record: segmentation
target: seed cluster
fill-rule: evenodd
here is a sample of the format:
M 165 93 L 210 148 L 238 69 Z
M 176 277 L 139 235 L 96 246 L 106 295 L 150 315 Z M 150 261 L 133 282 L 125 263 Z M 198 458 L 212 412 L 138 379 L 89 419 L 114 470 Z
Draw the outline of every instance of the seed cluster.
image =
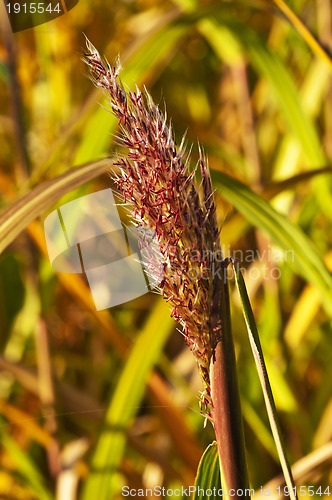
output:
M 209 365 L 214 352 L 215 341 L 211 332 L 211 305 L 213 293 L 213 282 L 214 256 L 220 249 L 219 233 L 210 175 L 206 160 L 200 151 L 200 160 L 194 171 L 189 172 L 189 156 L 186 152 L 183 139 L 180 146 L 176 148 L 171 125 L 167 121 L 167 116 L 155 105 L 146 91 L 143 96 L 137 88 L 135 93 L 130 90 L 126 91 L 119 77 L 121 68 L 119 63 L 113 67 L 103 60 L 93 45 L 87 40 L 87 53 L 84 60 L 89 66 L 94 83 L 107 92 L 112 112 L 119 120 L 120 128 L 119 144 L 130 151 L 126 155 L 118 158 L 115 164 L 120 168 L 121 174 L 116 179 L 117 187 L 122 191 L 123 197 L 133 208 L 133 214 L 137 224 L 147 226 L 152 229 L 159 242 L 164 275 L 159 286 L 165 299 L 173 305 L 172 316 L 182 325 L 184 336 L 198 363 L 206 389 L 202 395 L 202 400 L 207 416 L 211 416 L 209 408 L 211 404 L 210 392 Z M 195 176 L 198 166 L 201 174 L 201 184 L 197 185 Z

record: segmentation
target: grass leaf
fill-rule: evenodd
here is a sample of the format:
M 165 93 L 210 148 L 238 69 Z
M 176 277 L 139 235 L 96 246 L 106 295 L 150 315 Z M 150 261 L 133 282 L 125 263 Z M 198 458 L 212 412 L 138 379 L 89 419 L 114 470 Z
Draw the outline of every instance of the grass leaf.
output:
M 310 166 L 315 167 L 324 165 L 325 159 L 319 140 L 317 131 L 312 120 L 304 111 L 301 105 L 299 95 L 293 80 L 290 74 L 280 58 L 277 54 L 269 50 L 261 38 L 253 31 L 243 25 L 239 25 L 234 22 L 230 22 L 226 25 L 223 19 L 219 22 L 216 19 L 206 18 L 199 24 L 201 31 L 214 49 L 221 60 L 224 60 L 225 54 L 224 44 L 226 40 L 227 28 L 243 43 L 243 51 L 247 51 L 250 55 L 250 59 L 256 70 L 270 82 L 282 112 L 293 134 L 298 140 L 301 145 L 304 154 Z
M 220 468 L 218 450 L 216 442 L 212 442 L 206 449 L 203 454 L 198 467 L 195 483 L 195 487 L 196 489 L 194 493 L 193 500 L 202 500 L 216 498 L 216 494 L 207 495 L 205 491 L 216 489 L 216 491 L 221 490 L 221 485 Z M 221 498 L 221 495 L 217 496 Z
M 33 462 L 29 454 L 23 451 L 9 435 L 3 429 L 2 421 L 0 427 L 1 441 L 3 446 L 13 459 L 19 473 L 32 491 L 33 491 L 39 500 L 52 500 L 54 497 L 46 488 L 41 474 L 37 467 Z
M 96 497 L 100 500 L 107 500 L 112 497 L 117 486 L 116 474 L 124 452 L 126 441 L 126 432 L 132 420 L 136 415 L 143 397 L 148 376 L 159 357 L 165 343 L 174 326 L 174 321 L 170 317 L 169 307 L 163 300 L 159 300 L 147 321 L 133 348 L 125 365 L 107 411 L 103 430 L 100 435 L 91 463 L 91 472 L 84 486 L 82 500 L 89 500 Z
M 249 339 L 261 385 L 268 415 L 273 435 L 276 445 L 286 484 L 289 489 L 289 495 L 292 500 L 296 500 L 296 491 L 291 469 L 288 461 L 280 427 L 278 422 L 277 413 L 271 388 L 258 333 L 253 313 L 243 277 L 238 263 L 233 263 L 236 284 L 241 300 L 243 313 L 246 323 Z
M 0 216 L 0 253 L 25 229 L 27 225 L 49 208 L 55 203 L 65 194 L 107 171 L 109 164 L 109 160 L 101 160 L 101 161 L 89 163 L 85 165 L 71 169 L 61 176 L 45 182 L 30 190 L 29 193 L 23 196 L 2 212 Z
M 252 191 L 245 185 L 224 173 L 213 171 L 212 176 L 215 186 L 222 196 L 228 200 L 255 226 L 267 233 L 280 248 L 284 250 L 287 263 L 294 269 L 307 281 L 311 282 L 320 290 L 323 303 L 328 314 L 332 316 L 332 280 L 331 276 L 311 241 L 300 228 L 294 224 L 283 215 L 276 211 L 268 202 Z M 292 258 L 287 259 L 288 255 Z

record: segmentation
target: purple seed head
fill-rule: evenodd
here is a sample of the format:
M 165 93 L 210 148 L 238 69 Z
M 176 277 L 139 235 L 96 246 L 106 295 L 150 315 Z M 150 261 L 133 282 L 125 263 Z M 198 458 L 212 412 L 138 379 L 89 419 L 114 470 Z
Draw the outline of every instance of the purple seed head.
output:
M 154 231 L 158 239 L 164 273 L 159 287 L 164 297 L 172 306 L 172 316 L 181 324 L 186 342 L 192 351 L 198 363 L 205 386 L 202 401 L 206 408 L 210 405 L 210 391 L 209 368 L 215 345 L 211 332 L 211 305 L 213 293 L 213 272 L 216 252 L 221 254 L 218 225 L 210 175 L 206 159 L 200 151 L 200 158 L 193 172 L 189 172 L 189 156 L 186 152 L 183 139 L 179 147 L 176 146 L 171 125 L 146 91 L 143 96 L 137 87 L 135 92 L 125 89 L 119 77 L 121 67 L 119 61 L 114 67 L 102 59 L 93 45 L 87 40 L 87 51 L 84 60 L 90 68 L 92 79 L 96 86 L 103 88 L 108 96 L 112 112 L 119 121 L 120 129 L 119 144 L 130 151 L 125 156 L 119 157 L 115 163 L 120 169 L 121 174 L 116 177 L 117 188 L 122 191 L 124 200 L 130 203 L 136 223 L 147 226 Z M 195 173 L 199 166 L 201 174 L 201 184 L 197 184 Z

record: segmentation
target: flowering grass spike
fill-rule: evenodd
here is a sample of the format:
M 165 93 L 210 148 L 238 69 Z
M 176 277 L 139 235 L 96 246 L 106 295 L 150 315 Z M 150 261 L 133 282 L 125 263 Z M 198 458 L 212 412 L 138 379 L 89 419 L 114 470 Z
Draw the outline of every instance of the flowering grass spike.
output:
M 211 401 L 209 368 L 215 345 L 219 339 L 214 338 L 213 317 L 213 297 L 214 293 L 213 272 L 216 267 L 215 256 L 221 254 L 218 226 L 210 175 L 206 160 L 200 151 L 199 163 L 191 173 L 189 169 L 189 155 L 185 153 L 184 138 L 178 148 L 174 141 L 172 128 L 166 117 L 154 103 L 146 91 L 143 96 L 137 88 L 135 93 L 130 90 L 126 91 L 119 77 L 121 67 L 119 63 L 113 67 L 103 60 L 93 45 L 87 40 L 88 51 L 83 60 L 89 65 L 94 83 L 106 91 L 113 114 L 118 118 L 121 131 L 118 138 L 120 145 L 129 150 L 128 154 L 118 158 L 115 164 L 120 167 L 121 175 L 116 177 L 117 186 L 122 192 L 124 200 L 130 203 L 135 221 L 138 225 L 147 225 L 155 232 L 159 242 L 164 274 L 160 286 L 164 298 L 173 305 L 172 316 L 182 325 L 185 338 L 198 363 L 206 389 L 201 396 L 206 409 L 206 415 L 210 417 Z M 198 186 L 194 176 L 198 166 L 201 173 L 202 183 Z

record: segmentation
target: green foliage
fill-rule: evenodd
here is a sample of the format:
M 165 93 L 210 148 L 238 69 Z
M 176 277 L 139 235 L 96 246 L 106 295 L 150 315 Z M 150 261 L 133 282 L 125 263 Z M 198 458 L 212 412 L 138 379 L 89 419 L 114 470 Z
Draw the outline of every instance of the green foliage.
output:
M 243 277 L 238 263 L 233 263 L 235 278 L 237 287 L 241 300 L 242 306 L 250 343 L 264 397 L 266 407 L 274 439 L 277 449 L 286 485 L 289 489 L 289 495 L 292 500 L 297 500 L 296 488 L 292 474 L 291 468 L 287 458 L 287 454 L 280 427 L 278 420 L 277 412 L 267 371 L 255 320 Z
M 330 275 L 313 244 L 299 227 L 295 225 L 286 217 L 279 213 L 268 203 L 263 198 L 252 192 L 248 187 L 233 179 L 221 172 L 215 172 L 212 178 L 216 180 L 215 184 L 221 194 L 225 197 L 255 225 L 267 233 L 278 246 L 284 250 L 286 259 L 289 265 L 295 268 L 305 279 L 314 283 L 321 292 L 323 302 L 326 307 L 328 313 L 332 316 L 332 280 Z
M 216 492 L 222 489 L 220 477 L 220 472 L 218 451 L 216 442 L 212 442 L 205 450 L 198 467 L 195 483 L 196 489 L 192 500 L 200 500 L 204 498 L 215 498 L 217 495 L 213 493 L 214 488 Z M 211 490 L 212 494 L 207 496 L 206 492 L 207 490 Z M 218 495 L 219 499 L 220 495 Z
M 125 449 L 126 439 L 126 432 L 131 422 L 139 410 L 148 376 L 159 357 L 166 341 L 174 325 L 174 321 L 170 318 L 168 306 L 161 299 L 153 310 L 151 315 L 135 343 L 118 382 L 105 416 L 104 425 L 98 440 L 91 463 L 92 469 L 84 488 L 82 499 L 88 499 L 97 494 L 100 500 L 106 500 L 112 496 L 116 490 L 116 472 L 119 466 Z
M 0 374 L 1 449 L 0 496 L 20 499 L 87 498 L 95 487 L 119 499 L 122 484 L 136 488 L 193 484 L 201 452 L 215 438 L 210 424 L 203 430 L 204 419 L 199 413 L 198 399 L 201 388 L 194 361 L 168 316 L 167 305 L 152 293 L 105 311 L 96 311 L 84 275 L 55 273 L 48 262 L 42 221 L 63 195 L 72 196 L 73 189 L 95 191 L 112 186 L 107 172 L 115 154 L 117 129 L 106 99 L 92 87 L 80 58 L 86 44 L 82 31 L 111 62 L 119 55 L 124 66 L 122 80 L 129 86 L 145 86 L 162 109 L 165 101 L 177 138 L 187 129 L 188 143 L 198 141 L 208 154 L 218 206 L 217 212 L 225 254 L 240 258 L 272 384 L 282 432 L 292 464 L 331 440 L 332 397 L 331 376 L 332 253 L 331 211 L 331 72 L 307 39 L 264 1 L 200 2 L 189 0 L 115 2 L 80 2 L 71 12 L 44 25 L 5 37 L 0 64 L 0 183 L 1 187 L 0 242 L 1 255 L 0 320 L 1 339 Z M 234 293 L 232 312 L 251 486 L 258 488 L 280 473 L 242 315 L 241 306 Z M 322 45 L 329 46 L 331 13 L 327 2 L 297 1 L 295 12 Z M 318 476 L 310 459 L 304 458 L 308 473 L 296 477 L 298 484 L 331 484 L 330 457 L 317 452 Z M 215 445 L 210 445 L 202 460 L 196 484 L 218 483 Z M 8 58 L 16 54 L 14 67 Z M 193 161 L 198 154 L 194 145 Z
M 8 452 L 17 467 L 22 478 L 28 489 L 32 491 L 36 498 L 43 500 L 51 500 L 55 497 L 49 492 L 45 486 L 45 482 L 36 465 L 28 454 L 24 453 L 14 440 L 8 435 L 6 431 L 0 428 L 1 441 L 3 446 Z

